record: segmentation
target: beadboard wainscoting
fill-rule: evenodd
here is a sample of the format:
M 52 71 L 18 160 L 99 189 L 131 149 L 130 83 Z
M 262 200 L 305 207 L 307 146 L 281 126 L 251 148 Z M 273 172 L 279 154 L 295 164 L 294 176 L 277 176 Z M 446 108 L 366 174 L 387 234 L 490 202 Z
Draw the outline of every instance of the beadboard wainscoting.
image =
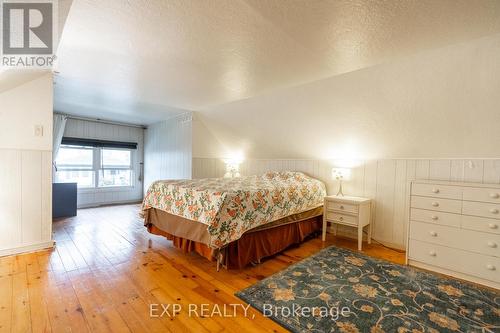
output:
M 78 190 L 78 208 L 94 207 L 100 205 L 135 202 L 142 200 L 143 192 L 143 170 L 142 165 L 144 157 L 144 129 L 139 127 L 111 124 L 87 120 L 73 119 L 69 118 L 65 128 L 64 136 L 89 139 L 95 139 L 115 141 L 134 142 L 138 144 L 133 154 L 133 164 L 134 182 L 133 186 L 127 187 L 95 188 L 86 188 Z
M 162 179 L 182 179 L 191 178 L 192 166 L 192 113 L 186 113 L 149 126 L 145 132 L 145 162 L 144 166 L 145 174 L 144 191 L 146 192 L 150 184 L 154 181 Z
M 406 233 L 408 221 L 408 201 L 409 181 L 417 179 L 427 179 L 457 181 L 463 182 L 500 183 L 500 159 L 407 159 L 382 159 L 378 160 L 359 162 L 351 170 L 351 180 L 344 182 L 344 194 L 349 195 L 368 197 L 373 199 L 372 208 L 373 239 L 388 246 L 402 249 L 406 249 Z M 320 160 L 291 160 L 269 159 L 251 159 L 243 162 L 240 167 L 241 175 L 250 175 L 259 174 L 269 171 L 281 171 L 285 170 L 302 171 L 325 182 L 329 194 L 335 194 L 338 188 L 338 183 L 332 180 L 331 169 L 336 163 Z M 225 170 L 225 164 L 221 159 L 211 158 L 193 158 L 192 178 L 223 177 Z M 349 237 L 356 237 L 356 230 L 349 228 L 339 228 L 339 233 Z
M 52 200 L 51 196 L 52 162 L 52 152 L 39 150 L 18 150 L 0 149 L 0 256 L 16 253 L 40 249 L 52 246 L 51 236 L 52 230 Z

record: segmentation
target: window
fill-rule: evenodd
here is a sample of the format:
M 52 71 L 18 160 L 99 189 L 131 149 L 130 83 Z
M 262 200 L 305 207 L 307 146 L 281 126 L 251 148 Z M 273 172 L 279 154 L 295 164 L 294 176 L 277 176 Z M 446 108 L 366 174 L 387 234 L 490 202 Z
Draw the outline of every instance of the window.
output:
M 101 167 L 99 179 L 99 187 L 120 186 L 131 186 L 131 151 L 122 149 L 101 149 Z
M 63 145 L 59 151 L 56 163 L 57 168 L 56 177 L 56 182 L 77 182 L 79 188 L 96 188 L 133 186 L 132 153 L 132 149 L 112 149 L 96 147 L 91 147 Z
M 57 168 L 56 178 L 57 182 L 77 182 L 79 187 L 85 188 L 94 187 L 95 185 L 94 158 L 94 148 L 89 147 L 67 146 L 62 146 L 59 150 L 56 162 Z

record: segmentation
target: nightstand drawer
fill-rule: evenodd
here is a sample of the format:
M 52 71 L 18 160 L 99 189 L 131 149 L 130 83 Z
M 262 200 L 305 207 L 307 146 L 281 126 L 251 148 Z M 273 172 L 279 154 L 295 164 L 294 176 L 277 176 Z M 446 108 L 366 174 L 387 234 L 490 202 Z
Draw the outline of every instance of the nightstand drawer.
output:
M 352 214 L 358 214 L 358 207 L 357 205 L 349 204 L 338 202 L 331 202 L 327 201 L 326 206 L 327 206 L 327 210 L 332 210 L 349 213 Z
M 356 216 L 339 213 L 337 212 L 327 211 L 326 216 L 327 221 L 332 221 L 343 224 L 356 225 L 358 225 L 358 217 Z

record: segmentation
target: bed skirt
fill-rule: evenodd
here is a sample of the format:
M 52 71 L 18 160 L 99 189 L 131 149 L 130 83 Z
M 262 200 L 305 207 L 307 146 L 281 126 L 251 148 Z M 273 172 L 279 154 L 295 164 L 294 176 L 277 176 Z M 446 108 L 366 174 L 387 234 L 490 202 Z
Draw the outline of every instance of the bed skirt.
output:
M 260 262 L 260 260 L 278 253 L 295 244 L 299 244 L 307 237 L 322 230 L 322 206 L 318 208 L 291 216 L 248 231 L 239 239 L 227 245 L 220 250 L 210 248 L 204 241 L 205 235 L 198 228 L 206 230 L 206 226 L 200 223 L 169 214 L 157 209 L 150 209 L 145 217 L 145 225 L 150 233 L 163 236 L 172 241 L 174 246 L 185 252 L 195 252 L 211 261 L 218 261 L 228 269 L 240 269 L 251 263 Z M 185 228 L 186 224 L 181 224 L 177 222 L 186 223 L 189 228 Z

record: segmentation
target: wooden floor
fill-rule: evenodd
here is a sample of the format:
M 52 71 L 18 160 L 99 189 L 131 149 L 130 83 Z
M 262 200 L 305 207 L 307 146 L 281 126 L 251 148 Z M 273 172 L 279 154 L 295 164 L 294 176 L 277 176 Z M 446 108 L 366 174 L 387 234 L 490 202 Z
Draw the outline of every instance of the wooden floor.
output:
M 54 235 L 57 245 L 54 250 L 0 258 L 0 332 L 130 332 L 218 332 L 222 331 L 253 332 L 267 331 L 284 332 L 283 328 L 253 309 L 249 310 L 249 318 L 243 317 L 243 311 L 239 311 L 237 318 L 204 318 L 188 317 L 187 311 L 182 311 L 175 317 L 150 318 L 150 304 L 159 303 L 168 304 L 179 303 L 186 309 L 188 303 L 201 304 L 226 304 L 241 303 L 234 293 L 332 244 L 355 249 L 356 241 L 329 238 L 324 244 L 319 238 L 312 239 L 256 266 L 245 269 L 216 272 L 215 264 L 194 254 L 187 255 L 172 247 L 166 239 L 148 234 L 138 216 L 139 205 L 126 205 L 80 210 L 77 217 L 54 222 Z M 365 244 L 363 253 L 401 263 L 404 259 L 404 254 L 373 244 L 369 246 Z

